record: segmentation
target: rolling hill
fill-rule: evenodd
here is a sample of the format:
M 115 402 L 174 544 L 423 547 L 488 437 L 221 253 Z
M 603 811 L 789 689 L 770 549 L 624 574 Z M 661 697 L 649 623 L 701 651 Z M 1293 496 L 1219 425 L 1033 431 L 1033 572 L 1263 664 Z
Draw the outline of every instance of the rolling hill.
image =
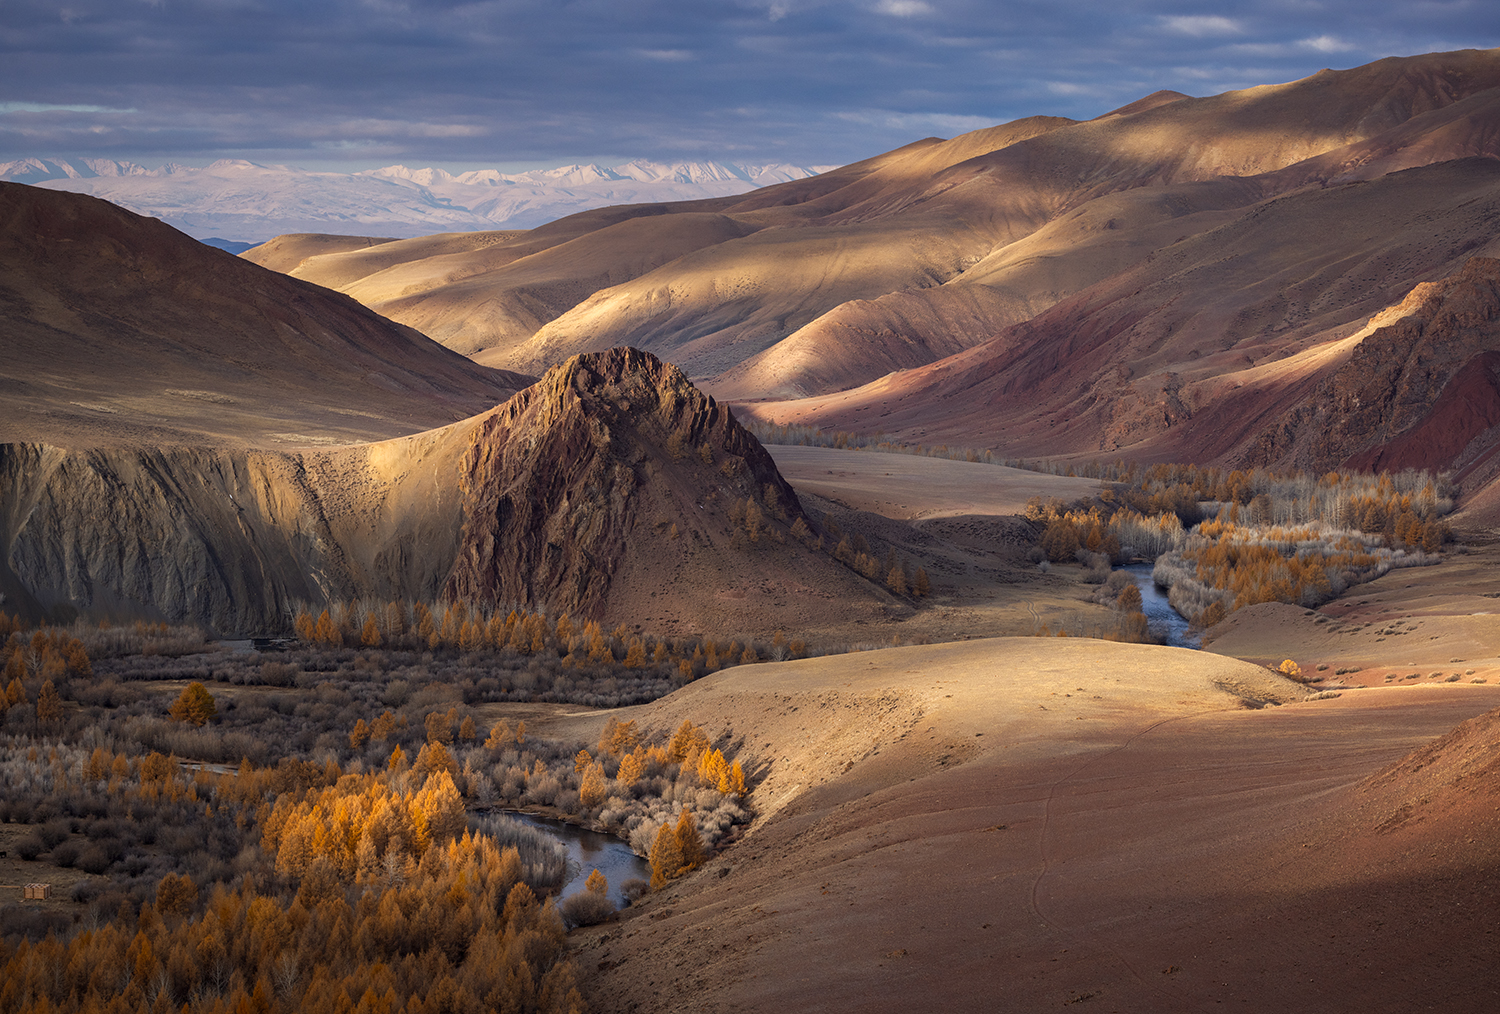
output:
M 1486 168 L 1500 153 L 1500 51 L 1466 51 L 1390 59 L 1292 82 L 1199 98 L 1163 91 L 1088 122 L 1038 116 L 944 140 L 931 138 L 841 169 L 727 199 L 591 211 L 518 236 L 432 238 L 419 247 L 312 255 L 288 269 L 300 277 L 320 279 L 486 363 L 535 373 L 578 352 L 634 344 L 676 363 L 718 397 L 747 402 L 823 397 L 959 355 L 950 371 L 988 342 L 988 353 L 1025 344 L 1014 331 L 1074 298 L 1094 303 L 1153 286 L 1161 301 L 1138 298 L 1119 312 L 1152 317 L 1153 325 L 1225 332 L 1181 351 L 1193 361 L 1178 363 L 1170 343 L 1135 372 L 1138 387 L 1173 385 L 1166 376 L 1265 359 L 1270 350 L 1340 341 L 1419 284 L 1450 275 L 1491 244 Z M 1084 439 L 1055 442 L 1059 454 L 1132 447 L 1140 456 L 1163 453 L 1126 419 L 1106 435 L 1090 419 Z M 1189 263 L 1209 276 L 1207 287 L 1184 278 Z M 777 412 L 812 417 L 823 409 L 796 405 Z M 1034 370 L 1047 373 L 1049 352 L 1037 352 Z

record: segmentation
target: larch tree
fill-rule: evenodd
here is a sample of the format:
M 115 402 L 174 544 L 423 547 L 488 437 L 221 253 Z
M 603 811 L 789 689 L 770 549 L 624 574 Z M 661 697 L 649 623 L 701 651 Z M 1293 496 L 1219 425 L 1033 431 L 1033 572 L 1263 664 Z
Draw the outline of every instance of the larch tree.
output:
M 700 866 L 707 859 L 701 836 L 691 809 L 683 809 L 674 831 L 681 857 L 681 872 L 687 872 Z
M 655 838 L 648 857 L 652 869 L 651 886 L 653 890 L 661 890 L 669 880 L 677 877 L 683 868 L 681 847 L 673 826 L 669 823 L 663 823 L 659 829 Z
M 169 714 L 173 719 L 197 726 L 202 726 L 217 714 L 215 699 L 202 683 L 194 681 L 187 686 L 170 707 Z
M 62 716 L 62 702 L 50 678 L 41 685 L 36 704 L 36 718 L 38 723 L 49 725 L 59 722 Z
M 585 806 L 591 808 L 602 804 L 607 795 L 607 789 L 602 764 L 595 762 L 588 766 L 584 773 L 580 786 L 580 802 Z

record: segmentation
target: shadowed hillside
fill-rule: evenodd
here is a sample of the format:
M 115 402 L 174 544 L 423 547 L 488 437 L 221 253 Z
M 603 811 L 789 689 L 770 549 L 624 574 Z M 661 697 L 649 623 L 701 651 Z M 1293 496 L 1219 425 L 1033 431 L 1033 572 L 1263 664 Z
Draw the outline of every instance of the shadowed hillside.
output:
M 141 217 L 94 198 L 0 183 L 0 298 L 6 354 L 0 364 L 0 441 L 41 439 L 65 446 L 120 445 L 209 440 L 221 445 L 283 446 L 379 439 L 446 424 L 491 407 L 530 380 L 478 366 L 340 294 L 274 273 L 197 242 L 158 221 Z
M 827 624 L 842 619 L 903 614 L 909 607 L 822 553 L 811 552 L 791 532 L 798 521 L 816 528 L 764 449 L 724 408 L 694 388 L 679 369 L 629 348 L 574 357 L 477 423 L 463 462 L 464 526 L 461 547 L 446 589 L 451 596 L 482 602 L 505 602 L 670 630 L 690 624 L 745 624 L 754 629 Z M 759 519 L 754 532 L 747 516 L 751 509 Z

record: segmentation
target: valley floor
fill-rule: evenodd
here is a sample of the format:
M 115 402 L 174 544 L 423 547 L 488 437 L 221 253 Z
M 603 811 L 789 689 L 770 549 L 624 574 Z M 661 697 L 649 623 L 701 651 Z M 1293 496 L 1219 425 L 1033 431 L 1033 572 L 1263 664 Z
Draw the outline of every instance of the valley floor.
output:
M 1491 719 L 1394 772 L 1403 756 L 1500 705 L 1500 629 L 1485 607 L 1500 588 L 1494 548 L 1482 546 L 1432 567 L 1394 572 L 1317 610 L 1261 605 L 1234 615 L 1206 652 L 1075 639 L 1001 638 L 849 654 L 715 674 L 653 704 L 623 711 L 650 727 L 689 718 L 727 725 L 757 774 L 755 826 L 702 869 L 623 913 L 620 922 L 574 935 L 590 998 L 602 1011 L 961 1010 L 1031 1011 L 1083 1001 L 1105 1011 L 1482 1009 L 1500 1000 L 1489 910 L 1500 876 L 1491 850 L 1500 795 L 1485 774 L 1499 736 Z M 976 566 L 896 628 L 943 639 L 945 619 L 961 617 L 973 634 L 1023 631 L 1031 610 L 1088 609 L 1072 576 L 1042 575 L 984 531 L 1004 531 L 1005 492 L 974 488 L 960 505 Z M 928 458 L 773 448 L 794 486 L 839 506 L 932 525 L 946 520 Z M 1308 689 L 1279 679 L 1263 667 L 1290 656 L 1327 682 Z M 998 478 L 994 467 L 935 461 L 943 473 Z M 574 714 L 557 720 L 582 735 L 604 718 Z

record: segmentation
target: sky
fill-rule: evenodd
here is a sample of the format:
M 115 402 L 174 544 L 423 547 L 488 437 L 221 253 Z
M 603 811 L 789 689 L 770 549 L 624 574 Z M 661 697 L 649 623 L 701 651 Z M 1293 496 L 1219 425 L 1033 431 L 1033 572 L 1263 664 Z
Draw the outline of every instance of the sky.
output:
M 1500 3 L 1490 0 L 1261 0 L 1222 3 L 1107 0 L 317 0 L 0 0 L 0 162 L 27 156 L 113 158 L 154 167 L 172 161 L 198 166 L 223 157 L 345 171 L 389 165 L 522 169 L 591 161 L 613 164 L 633 158 L 823 165 L 849 163 L 927 136 L 945 137 L 1036 113 L 1088 119 L 1162 88 L 1198 95 L 1301 78 L 1324 67 L 1349 68 L 1391 55 L 1500 46 Z

